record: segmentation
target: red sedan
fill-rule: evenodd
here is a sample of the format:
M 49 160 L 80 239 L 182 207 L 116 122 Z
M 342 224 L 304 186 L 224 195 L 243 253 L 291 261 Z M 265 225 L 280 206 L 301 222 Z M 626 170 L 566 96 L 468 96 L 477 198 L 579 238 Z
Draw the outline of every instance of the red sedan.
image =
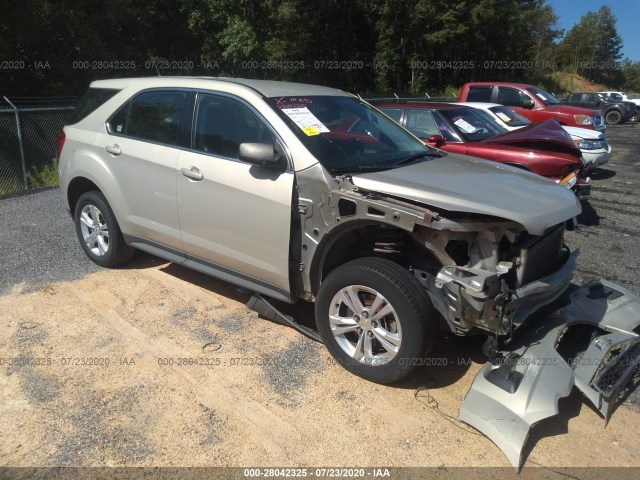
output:
M 591 181 L 583 176 L 583 163 L 580 150 L 576 148 L 574 142 L 555 120 L 550 120 L 514 131 L 509 132 L 482 111 L 458 104 L 438 103 L 425 103 L 404 101 L 397 103 L 376 103 L 377 107 L 428 145 L 433 146 L 447 152 L 458 153 L 504 163 L 539 174 L 564 185 L 572 189 L 580 200 L 586 200 L 590 197 Z

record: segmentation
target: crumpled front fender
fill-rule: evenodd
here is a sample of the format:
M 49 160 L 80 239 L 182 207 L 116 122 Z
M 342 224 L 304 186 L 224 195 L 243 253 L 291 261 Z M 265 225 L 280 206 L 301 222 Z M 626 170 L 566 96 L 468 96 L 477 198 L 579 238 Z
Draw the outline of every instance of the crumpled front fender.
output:
M 460 419 L 482 432 L 502 450 L 514 466 L 519 469 L 522 463 L 522 450 L 527 440 L 531 427 L 541 420 L 558 414 L 558 400 L 569 395 L 574 384 L 593 403 L 607 421 L 618 401 L 640 382 L 640 298 L 624 288 L 603 280 L 597 280 L 587 284 L 571 294 L 569 304 L 545 318 L 522 335 L 509 351 L 501 352 L 481 369 L 466 396 L 460 412 Z

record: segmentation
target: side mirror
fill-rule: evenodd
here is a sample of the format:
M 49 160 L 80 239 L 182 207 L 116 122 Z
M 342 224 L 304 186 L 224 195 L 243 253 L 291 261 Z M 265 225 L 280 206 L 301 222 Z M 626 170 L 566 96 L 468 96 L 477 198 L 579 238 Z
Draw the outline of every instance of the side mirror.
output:
M 433 135 L 429 137 L 428 137 L 426 141 L 428 144 L 437 148 L 438 148 L 446 143 L 444 138 L 440 135 Z
M 530 97 L 526 96 L 522 98 L 521 99 L 520 106 L 523 108 L 529 109 L 533 109 L 535 105 L 535 103 Z
M 239 147 L 238 158 L 239 160 L 266 168 L 280 168 L 282 164 L 282 156 L 276 152 L 273 145 L 269 143 L 242 143 Z

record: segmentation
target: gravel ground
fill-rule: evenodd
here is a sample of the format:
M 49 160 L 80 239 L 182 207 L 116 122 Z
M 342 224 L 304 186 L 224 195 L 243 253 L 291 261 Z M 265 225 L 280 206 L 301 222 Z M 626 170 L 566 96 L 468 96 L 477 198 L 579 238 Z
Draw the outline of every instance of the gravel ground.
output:
M 77 279 L 91 273 L 99 271 L 100 267 L 87 261 L 74 232 L 73 221 L 63 205 L 59 190 L 55 188 L 36 193 L 0 200 L 0 296 L 9 293 L 14 285 L 24 284 L 28 288 L 34 288 L 41 284 Z
M 384 387 L 356 378 L 334 363 L 324 348 L 291 330 L 258 317 L 244 306 L 246 295 L 230 285 L 142 253 L 122 269 L 107 270 L 97 267 L 84 256 L 57 189 L 0 200 L 0 360 L 16 360 L 0 367 L 0 479 L 3 466 L 291 466 L 428 466 L 443 472 L 442 479 L 457 476 L 449 467 L 480 466 L 509 467 L 505 457 L 489 440 L 437 412 L 456 416 L 465 394 L 483 363 L 480 338 L 442 339 L 433 356 L 446 359 L 446 367 L 424 367 L 399 385 Z M 610 127 L 607 133 L 614 150 L 611 163 L 593 172 L 593 199 L 585 208 L 578 230 L 566 233 L 568 246 L 582 249 L 575 284 L 604 277 L 640 294 L 640 161 L 639 124 Z M 529 466 L 570 467 L 626 466 L 640 468 L 638 391 L 615 412 L 606 430 L 597 412 L 575 391 L 560 403 L 561 415 L 537 424 L 524 451 Z M 87 358 L 109 360 L 108 366 L 90 366 L 73 362 Z M 193 359 L 211 364 L 167 364 L 168 360 Z M 428 386 L 432 397 L 413 395 L 420 386 Z M 33 360 L 52 359 L 53 363 L 33 364 Z

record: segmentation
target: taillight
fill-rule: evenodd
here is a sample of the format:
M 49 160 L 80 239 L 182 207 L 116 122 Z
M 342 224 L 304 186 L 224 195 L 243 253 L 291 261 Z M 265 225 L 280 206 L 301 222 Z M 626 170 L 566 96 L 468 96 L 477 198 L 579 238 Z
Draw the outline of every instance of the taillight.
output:
M 57 150 L 57 156 L 59 160 L 66 138 L 66 136 L 63 129 L 57 135 L 57 145 L 58 143 Z

